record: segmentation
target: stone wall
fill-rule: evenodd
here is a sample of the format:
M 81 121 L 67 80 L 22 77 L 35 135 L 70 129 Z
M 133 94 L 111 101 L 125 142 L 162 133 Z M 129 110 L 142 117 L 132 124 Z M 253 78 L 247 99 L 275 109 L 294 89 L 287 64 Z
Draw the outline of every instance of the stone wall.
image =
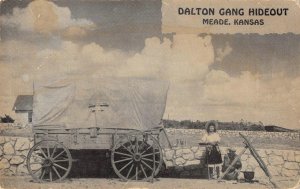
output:
M 205 153 L 205 147 L 185 147 L 181 148 L 179 147 L 171 149 L 164 149 L 164 160 L 168 169 L 171 169 L 174 174 L 183 177 L 196 177 L 205 174 L 206 170 L 204 159 Z M 270 172 L 273 176 L 292 177 L 300 175 L 300 151 L 287 150 L 265 149 L 257 149 L 258 153 L 267 166 Z M 254 158 L 250 153 L 248 149 L 241 157 L 242 165 L 242 171 L 248 170 L 255 171 L 255 177 L 256 179 L 266 176 Z M 223 157 L 227 152 L 227 148 L 223 147 L 220 147 L 221 152 Z M 237 154 L 244 149 L 240 147 L 235 149 L 237 150 Z
M 199 177 L 206 174 L 205 164 L 204 160 L 205 148 L 200 146 L 194 146 L 190 147 L 178 147 L 171 149 L 163 149 L 164 161 L 167 167 L 166 171 L 177 177 Z M 30 148 L 33 146 L 33 139 L 26 137 L 20 137 L 0 136 L 0 175 L 22 175 L 27 174 L 26 161 L 26 157 Z M 272 175 L 276 176 L 291 177 L 296 176 L 300 174 L 300 151 L 290 150 L 264 149 L 257 149 L 259 154 L 267 165 Z M 248 149 L 241 158 L 244 170 L 254 169 L 256 179 L 265 176 L 255 159 L 250 154 Z M 222 156 L 227 152 L 227 148 L 221 147 Z M 239 147 L 236 149 L 238 154 L 243 148 Z
M 33 145 L 33 138 L 21 137 L 0 136 L 0 175 L 20 175 L 27 174 L 26 161 L 26 157 L 29 151 L 29 150 Z
M 218 134 L 219 133 L 221 137 L 224 136 L 239 136 L 239 132 L 246 136 L 252 137 L 267 138 L 282 138 L 289 139 L 293 140 L 300 141 L 300 132 L 276 132 L 256 131 L 241 131 L 223 130 L 218 130 Z M 197 129 L 175 129 L 169 128 L 165 131 L 169 134 L 173 134 L 171 135 L 178 134 L 182 134 L 186 135 L 193 134 L 191 135 L 197 134 L 202 135 L 206 132 L 205 130 Z

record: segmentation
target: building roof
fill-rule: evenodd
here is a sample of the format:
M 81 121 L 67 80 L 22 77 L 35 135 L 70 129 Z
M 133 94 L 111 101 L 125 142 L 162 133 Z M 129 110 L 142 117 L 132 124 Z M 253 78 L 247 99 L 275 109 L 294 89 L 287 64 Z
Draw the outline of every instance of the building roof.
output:
M 20 111 L 32 111 L 33 109 L 33 95 L 19 95 L 19 97 L 18 95 L 14 104 L 13 109 L 15 112 Z

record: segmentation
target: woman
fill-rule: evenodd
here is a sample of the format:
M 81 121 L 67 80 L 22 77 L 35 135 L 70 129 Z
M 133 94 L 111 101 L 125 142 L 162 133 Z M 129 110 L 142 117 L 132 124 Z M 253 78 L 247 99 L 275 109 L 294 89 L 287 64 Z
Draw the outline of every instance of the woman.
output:
M 206 162 L 208 166 L 208 174 L 209 178 L 218 178 L 220 174 L 220 167 L 222 163 L 222 159 L 220 151 L 218 144 L 220 143 L 220 137 L 218 133 L 217 134 L 217 129 L 218 123 L 215 121 L 210 121 L 206 123 L 206 132 L 203 137 L 202 140 L 203 142 L 207 144 L 206 147 Z

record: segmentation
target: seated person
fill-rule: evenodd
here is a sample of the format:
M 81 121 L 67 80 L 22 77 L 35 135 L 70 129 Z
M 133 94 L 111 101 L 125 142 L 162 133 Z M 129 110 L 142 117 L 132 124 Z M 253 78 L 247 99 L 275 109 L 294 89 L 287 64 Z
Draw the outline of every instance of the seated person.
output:
M 234 165 L 230 168 L 228 173 L 224 176 L 224 179 L 229 180 L 237 180 L 239 173 L 242 167 L 242 164 L 240 158 L 238 158 L 238 159 Z M 236 157 L 237 157 L 236 150 L 230 148 L 229 150 L 228 148 L 228 153 L 224 155 L 224 159 L 222 168 L 222 172 L 225 172 L 226 170 L 231 164 Z

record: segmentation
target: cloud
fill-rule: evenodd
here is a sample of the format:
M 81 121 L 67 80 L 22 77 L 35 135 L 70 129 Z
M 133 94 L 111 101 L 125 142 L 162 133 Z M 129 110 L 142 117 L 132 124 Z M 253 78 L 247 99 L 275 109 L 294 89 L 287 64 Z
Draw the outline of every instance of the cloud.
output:
M 62 34 L 64 38 L 69 39 L 74 39 L 82 37 L 86 35 L 87 33 L 85 28 L 76 26 L 71 26 L 67 28 L 63 31 L 63 33 Z
M 248 72 L 243 72 L 236 76 L 231 76 L 225 72 L 220 70 L 210 70 L 205 76 L 205 78 L 196 82 L 191 82 L 179 85 L 175 85 L 170 91 L 165 116 L 166 118 L 183 120 L 187 119 L 198 120 L 209 120 L 213 119 L 223 121 L 238 121 L 242 119 L 254 122 L 262 121 L 265 125 L 272 124 L 295 129 L 299 128 L 300 103 L 298 99 L 300 95 L 300 77 L 290 77 L 283 73 L 274 73 L 271 75 L 259 75 Z
M 79 45 L 73 42 L 69 41 L 63 41 L 60 47 L 55 49 L 51 48 L 48 48 L 37 52 L 36 55 L 37 60 L 35 69 L 34 70 L 34 77 L 37 78 L 42 79 L 46 77 L 50 78 L 54 76 L 59 77 L 65 76 L 70 77 L 80 77 L 83 75 L 87 75 L 95 77 L 107 77 L 116 76 L 117 67 L 121 66 L 127 58 L 129 56 L 123 52 L 116 50 L 105 51 L 100 45 L 93 43 L 88 44 L 84 45 Z
M 54 44 L 46 43 L 36 45 L 25 41 L 12 40 L 1 43 L 0 48 L 0 68 L 2 72 L 0 79 L 7 82 L 1 82 L 0 87 L 5 90 L 0 91 L 1 100 L 0 105 L 0 114 L 10 112 L 17 94 L 32 94 L 32 81 L 40 79 L 66 77 L 79 77 L 86 76 L 98 79 L 111 76 L 146 77 L 159 78 L 171 81 L 165 117 L 169 115 L 171 119 L 181 119 L 206 120 L 215 119 L 225 121 L 238 121 L 242 118 L 251 121 L 261 121 L 266 124 L 275 124 L 291 128 L 297 128 L 299 124 L 300 104 L 298 100 L 300 93 L 300 77 L 291 78 L 283 73 L 274 73 L 270 75 L 263 74 L 259 75 L 244 71 L 240 75 L 232 76 L 222 70 L 212 70 L 208 67 L 213 64 L 214 52 L 210 36 L 200 37 L 189 35 L 176 35 L 172 41 L 167 39 L 150 38 L 146 40 L 144 49 L 137 53 L 128 53 L 118 50 L 107 50 L 95 43 L 79 44 L 69 41 L 60 41 Z
M 213 106 L 217 109 L 222 110 L 222 116 L 215 115 L 218 117 L 228 121 L 235 120 L 242 118 L 253 121 L 262 121 L 267 124 L 276 124 L 291 128 L 297 128 L 299 124 L 300 104 L 298 98 L 300 95 L 300 77 L 291 78 L 284 74 L 280 73 L 274 74 L 270 77 L 265 75 L 255 75 L 249 72 L 242 72 L 239 76 L 233 77 L 222 71 L 213 70 L 206 76 L 203 88 L 203 104 Z
M 232 48 L 228 42 L 224 45 L 226 46 L 222 48 L 217 48 L 216 51 L 216 56 L 215 60 L 218 62 L 220 62 L 228 55 L 232 52 Z
M 74 27 L 81 28 L 81 29 L 86 28 L 90 28 L 94 26 L 94 24 L 92 21 L 85 19 L 76 19 L 72 18 L 70 9 L 66 7 L 59 7 L 54 3 L 49 1 L 43 0 L 37 0 L 32 2 L 25 8 L 14 8 L 12 15 L 7 15 L 1 16 L 1 21 L 4 26 L 16 27 L 18 29 L 22 31 L 43 33 L 44 34 L 48 34 L 65 30 L 66 28 L 66 33 L 64 34 L 69 34 L 73 35 L 78 33 L 78 28 L 76 32 L 74 31 Z M 81 30 L 80 34 L 81 36 L 83 33 Z
M 201 80 L 209 70 L 209 67 L 213 62 L 214 55 L 213 48 L 210 37 L 198 37 L 195 35 L 175 35 L 172 42 L 166 38 L 162 42 L 157 38 L 151 38 L 146 40 L 144 48 L 141 53 L 138 53 L 128 59 L 126 63 L 121 70 L 121 75 L 129 76 L 143 76 L 163 78 L 175 83 L 196 80 Z
M 17 82 L 20 84 L 3 83 L 3 88 L 17 86 L 10 89 L 5 95 L 15 97 L 19 94 L 32 93 L 32 81 L 48 78 L 71 77 L 80 77 L 84 75 L 95 78 L 127 76 L 130 77 L 146 77 L 159 78 L 173 81 L 172 90 L 175 91 L 170 97 L 171 104 L 178 99 L 177 95 L 181 95 L 179 98 L 186 98 L 176 91 L 178 89 L 182 89 L 181 84 L 188 81 L 198 80 L 204 77 L 208 71 L 208 67 L 213 61 L 213 48 L 210 42 L 210 37 L 184 36 L 175 36 L 173 42 L 166 39 L 162 42 L 157 38 L 151 38 L 146 40 L 144 49 L 139 53 L 133 54 L 123 52 L 119 50 L 106 50 L 98 44 L 94 43 L 85 44 L 81 45 L 70 41 L 63 41 L 55 42 L 55 45 L 48 43 L 39 44 L 35 45 L 25 41 L 8 40 L 3 42 L 0 47 L 2 49 L 0 57 L 2 57 L 1 65 L 5 65 L 12 73 L 5 76 L 5 80 Z M 189 53 L 185 52 L 184 48 L 190 49 Z M 11 98 L 12 105 L 14 98 Z M 1 110 L 5 109 L 0 107 Z
M 35 54 L 34 54 L 38 49 L 38 47 L 33 44 L 29 43 L 26 43 L 15 40 L 11 40 L 7 41 L 1 41 L 0 48 L 0 60 L 5 61 L 12 63 L 15 63 L 14 60 L 18 61 L 21 60 L 26 57 L 34 57 Z
M 213 64 L 213 48 L 210 42 L 210 37 L 201 38 L 194 35 L 192 36 L 176 36 L 172 42 L 166 38 L 162 43 L 159 38 L 150 38 L 146 40 L 145 47 L 140 53 L 132 54 L 123 52 L 119 50 L 107 50 L 95 43 L 80 45 L 70 41 L 63 41 L 58 48 L 45 48 L 36 52 L 36 60 L 32 61 L 36 63 L 36 73 L 41 76 L 52 74 L 50 70 L 55 70 L 55 74 L 66 74 L 70 75 L 87 74 L 97 77 L 112 76 L 119 77 L 143 77 L 158 78 L 173 81 L 175 86 L 177 82 L 198 81 L 205 77 L 209 70 L 209 65 Z M 190 48 L 189 53 L 184 53 L 184 48 Z
M 206 76 L 203 87 L 204 87 L 204 91 L 203 98 L 207 100 L 208 102 L 216 104 L 234 104 L 238 105 L 243 104 L 243 105 L 250 104 L 257 101 L 259 88 L 261 84 L 261 82 L 258 76 L 253 75 L 249 72 L 244 72 L 238 77 L 231 77 L 226 73 L 222 71 L 211 70 Z
M 1 89 L 0 94 L 0 115 L 9 114 L 16 118 L 18 116 L 11 110 L 17 96 L 21 94 L 33 94 L 32 87 L 34 81 L 66 77 L 75 78 L 82 76 L 97 77 L 106 77 L 110 76 L 116 68 L 112 69 L 112 66 L 116 64 L 120 65 L 125 55 L 119 51 L 106 51 L 100 46 L 94 43 L 83 45 L 79 45 L 70 41 L 62 41 L 53 47 L 50 43 L 45 43 L 44 46 L 35 45 L 25 41 L 19 41 L 12 40 L 8 41 L 5 41 L 0 44 L 0 68 L 1 72 L 0 77 L 1 81 L 0 86 Z

